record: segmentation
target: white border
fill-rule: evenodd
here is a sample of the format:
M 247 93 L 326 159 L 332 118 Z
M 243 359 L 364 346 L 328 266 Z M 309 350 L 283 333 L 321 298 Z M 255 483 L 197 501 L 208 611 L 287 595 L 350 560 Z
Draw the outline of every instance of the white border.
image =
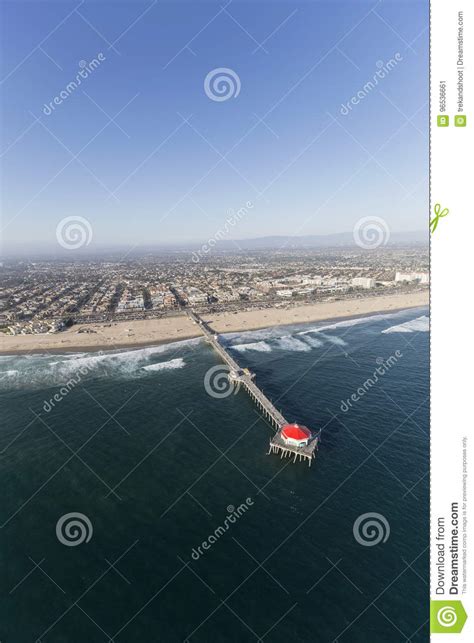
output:
M 468 485 L 467 594 L 436 596 L 438 576 L 436 542 L 438 516 L 445 516 L 448 527 L 451 502 L 458 501 L 462 506 L 462 437 L 468 436 L 468 460 L 474 457 L 471 402 L 474 398 L 473 381 L 470 372 L 473 350 L 469 335 L 469 328 L 473 310 L 470 278 L 472 273 L 471 258 L 474 253 L 474 213 L 470 198 L 474 176 L 473 163 L 471 159 L 474 112 L 473 108 L 474 60 L 472 54 L 474 39 L 474 8 L 472 0 L 431 0 L 430 124 L 431 128 L 431 156 L 430 215 L 432 219 L 436 203 L 449 210 L 449 214 L 440 220 L 431 238 L 431 578 L 431 599 L 461 600 L 469 618 L 461 634 L 446 634 L 442 640 L 474 640 L 474 468 L 471 463 Z M 463 12 L 464 44 L 464 110 L 467 116 L 467 127 L 454 127 L 454 117 L 457 112 L 457 24 L 459 11 Z M 437 127 L 437 117 L 440 112 L 440 83 L 443 79 L 447 85 L 447 99 L 446 112 L 450 118 L 449 127 Z M 461 584 L 464 565 L 460 560 Z M 445 570 L 449 572 L 449 557 Z

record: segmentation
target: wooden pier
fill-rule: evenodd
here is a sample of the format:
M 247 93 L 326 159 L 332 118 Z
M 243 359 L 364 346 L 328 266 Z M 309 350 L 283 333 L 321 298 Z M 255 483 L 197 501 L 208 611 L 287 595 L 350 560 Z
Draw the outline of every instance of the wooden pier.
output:
M 221 343 L 218 338 L 218 334 L 196 313 L 189 311 L 188 315 L 200 328 L 206 339 L 213 347 L 229 368 L 229 379 L 238 385 L 242 385 L 260 410 L 265 418 L 269 420 L 277 431 L 270 441 L 270 447 L 268 453 L 280 453 L 281 457 L 294 456 L 293 461 L 307 459 L 310 467 L 319 443 L 320 433 L 312 436 L 307 445 L 301 446 L 294 446 L 286 443 L 281 436 L 281 428 L 289 423 L 281 413 L 266 396 L 253 380 L 254 374 L 247 369 L 240 366 Z

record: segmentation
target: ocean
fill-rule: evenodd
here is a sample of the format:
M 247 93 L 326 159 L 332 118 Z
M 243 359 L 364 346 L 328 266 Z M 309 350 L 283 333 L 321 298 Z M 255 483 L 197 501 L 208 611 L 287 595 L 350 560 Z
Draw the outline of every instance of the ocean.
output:
M 322 432 L 320 448 L 312 465 L 266 454 L 273 431 L 244 391 L 229 387 L 218 357 L 202 339 L 162 346 L 109 352 L 0 357 L 0 395 L 4 419 L 0 433 L 1 563 L 0 641 L 8 643 L 193 642 L 311 642 L 368 643 L 428 641 L 429 411 L 429 323 L 427 307 L 348 320 L 290 326 L 221 336 L 236 360 L 256 373 L 256 382 L 288 419 Z

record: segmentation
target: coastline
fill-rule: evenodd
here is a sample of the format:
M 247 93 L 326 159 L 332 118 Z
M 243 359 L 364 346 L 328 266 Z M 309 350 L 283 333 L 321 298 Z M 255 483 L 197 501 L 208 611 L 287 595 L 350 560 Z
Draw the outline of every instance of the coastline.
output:
M 78 325 L 58 334 L 0 336 L 0 355 L 45 353 L 86 352 L 106 350 L 142 348 L 202 337 L 201 333 L 186 315 L 168 318 L 91 324 L 86 327 L 94 333 L 77 333 Z M 427 290 L 409 294 L 401 294 L 317 303 L 283 308 L 272 308 L 231 313 L 221 313 L 202 315 L 220 333 L 233 333 L 279 326 L 354 318 L 369 314 L 392 312 L 429 305 L 429 295 Z

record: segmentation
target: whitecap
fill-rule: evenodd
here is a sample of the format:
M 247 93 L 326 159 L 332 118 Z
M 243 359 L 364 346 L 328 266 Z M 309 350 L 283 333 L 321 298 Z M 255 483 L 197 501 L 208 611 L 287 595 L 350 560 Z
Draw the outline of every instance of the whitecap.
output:
M 177 369 L 181 368 L 185 366 L 185 362 L 183 358 L 176 358 L 166 362 L 156 363 L 148 365 L 143 367 L 143 370 L 156 372 L 159 371 L 173 369 Z
M 427 332 L 429 331 L 429 317 L 425 316 L 422 316 L 417 318 L 398 325 L 393 326 L 382 331 L 382 334 L 397 333 Z
M 1 389 L 25 388 L 32 389 L 62 386 L 66 382 L 72 381 L 78 384 L 90 379 L 119 378 L 131 379 L 143 377 L 147 373 L 142 369 L 147 365 L 154 366 L 151 362 L 155 356 L 168 354 L 200 342 L 202 338 L 198 338 L 174 343 L 129 350 L 117 350 L 97 353 L 83 352 L 52 355 L 48 354 L 22 355 L 12 357 L 8 366 L 12 369 L 17 367 L 18 371 L 11 371 L 4 367 L 4 377 L 0 375 Z M 179 361 L 170 360 L 170 365 L 163 367 L 159 365 L 149 370 L 161 370 L 161 368 L 182 368 Z
M 7 370 L 0 373 L 0 380 L 3 379 L 9 379 L 16 376 L 18 374 L 18 370 L 10 369 L 11 370 Z
M 347 342 L 341 338 L 321 333 L 321 336 L 326 340 L 330 342 L 335 345 L 342 346 L 347 346 Z
M 288 328 L 283 326 L 274 327 L 238 332 L 234 332 L 224 333 L 219 337 L 223 338 L 224 342 L 232 344 L 233 341 L 240 341 L 244 340 L 248 343 L 269 340 L 277 337 L 281 337 L 284 332 L 288 332 Z
M 320 347 L 324 344 L 321 340 L 311 336 L 312 335 L 306 335 L 301 339 L 304 341 L 312 347 L 315 348 Z
M 271 347 L 267 343 L 263 341 L 258 342 L 250 343 L 246 344 L 234 345 L 233 344 L 232 349 L 243 352 L 244 351 L 251 350 L 259 352 L 271 352 Z
M 328 330 L 332 330 L 340 328 L 347 328 L 367 323 L 374 322 L 406 315 L 407 311 L 405 309 L 400 311 L 382 313 L 360 317 L 345 319 L 328 324 L 327 324 L 302 331 L 298 334 L 304 335 L 308 333 L 313 333 Z
M 306 352 L 311 350 L 311 347 L 306 343 L 294 337 L 290 336 L 285 336 L 276 341 L 278 348 L 289 351 L 293 351 Z

